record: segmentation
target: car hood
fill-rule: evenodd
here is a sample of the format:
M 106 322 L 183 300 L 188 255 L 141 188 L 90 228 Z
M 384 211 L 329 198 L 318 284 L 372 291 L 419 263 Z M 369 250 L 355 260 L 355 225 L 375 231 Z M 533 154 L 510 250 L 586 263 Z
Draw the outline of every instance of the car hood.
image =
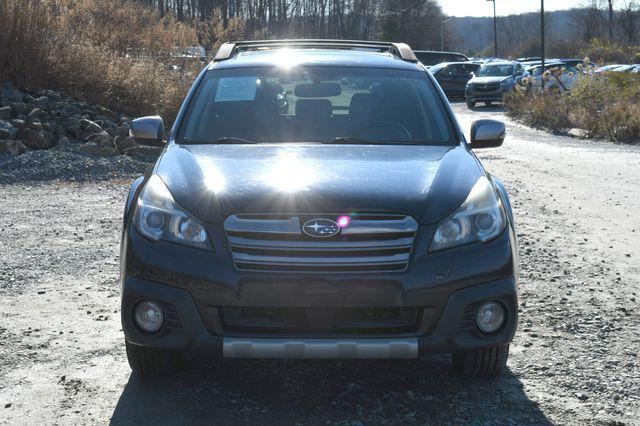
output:
M 469 83 L 478 84 L 482 84 L 501 83 L 501 82 L 509 79 L 512 78 L 511 76 L 503 77 L 496 76 L 478 77 L 477 76 L 472 78 L 469 82 Z
M 167 185 L 178 204 L 205 222 L 222 223 L 230 214 L 247 213 L 297 213 L 301 214 L 367 212 L 407 214 L 413 217 L 421 224 L 436 223 L 450 214 L 463 203 L 472 187 L 484 172 L 475 156 L 463 146 L 447 147 L 368 145 L 278 144 L 244 145 L 184 145 L 172 144 L 165 151 L 153 170 Z

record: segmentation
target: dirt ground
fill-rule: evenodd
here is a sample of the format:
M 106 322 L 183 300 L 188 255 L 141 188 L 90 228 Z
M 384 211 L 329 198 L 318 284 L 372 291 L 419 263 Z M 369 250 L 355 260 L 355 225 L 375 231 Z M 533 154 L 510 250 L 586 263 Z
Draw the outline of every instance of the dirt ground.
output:
M 236 361 L 215 365 L 205 359 L 195 360 L 187 370 L 171 378 L 142 381 L 131 375 L 126 360 L 119 317 L 118 248 L 121 216 L 129 182 L 123 179 L 92 182 L 41 182 L 0 185 L 0 424 L 142 423 L 361 424 L 556 423 L 640 423 L 640 309 L 640 148 L 576 140 L 536 131 L 507 120 L 509 134 L 503 148 L 477 152 L 487 169 L 504 181 L 512 198 L 519 233 L 521 318 L 509 361 L 509 372 L 495 380 L 460 378 L 451 373 L 449 356 L 439 356 L 420 361 Z M 480 108 L 470 112 L 463 103 L 453 105 L 465 130 L 476 118 L 506 118 L 499 108 Z

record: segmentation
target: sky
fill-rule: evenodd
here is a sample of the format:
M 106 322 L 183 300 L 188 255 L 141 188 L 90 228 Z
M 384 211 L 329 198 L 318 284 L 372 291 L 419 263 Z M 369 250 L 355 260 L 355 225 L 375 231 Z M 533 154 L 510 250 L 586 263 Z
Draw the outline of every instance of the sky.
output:
M 451 16 L 493 16 L 493 6 L 491 2 L 487 0 L 439 0 L 445 14 Z M 498 15 L 507 15 L 538 11 L 540 10 L 540 0 L 496 0 L 496 11 Z M 581 0 L 545 0 L 545 10 L 553 11 L 551 10 L 567 9 L 578 6 L 584 2 Z

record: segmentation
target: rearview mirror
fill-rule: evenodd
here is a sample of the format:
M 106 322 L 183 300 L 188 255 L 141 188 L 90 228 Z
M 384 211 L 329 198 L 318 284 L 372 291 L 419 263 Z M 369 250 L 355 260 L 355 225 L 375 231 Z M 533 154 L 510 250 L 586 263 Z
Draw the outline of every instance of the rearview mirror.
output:
M 132 121 L 130 134 L 135 140 L 135 142 L 141 145 L 154 146 L 163 146 L 164 126 L 162 118 L 158 116 L 149 116 L 136 119 Z
M 473 123 L 471 129 L 471 139 L 470 148 L 475 149 L 498 147 L 502 145 L 506 134 L 506 131 L 504 123 L 495 120 L 483 119 L 482 120 L 478 120 Z
M 295 86 L 294 91 L 295 96 L 301 98 L 333 97 L 341 95 L 342 89 L 339 83 L 325 82 L 327 83 L 317 83 L 299 84 Z

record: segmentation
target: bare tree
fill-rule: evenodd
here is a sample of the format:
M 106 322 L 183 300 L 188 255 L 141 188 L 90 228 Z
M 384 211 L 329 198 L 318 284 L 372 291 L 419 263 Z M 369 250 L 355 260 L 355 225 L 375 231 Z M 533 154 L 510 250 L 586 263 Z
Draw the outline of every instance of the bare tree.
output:
M 624 36 L 623 42 L 631 43 L 637 41 L 638 31 L 638 23 L 640 19 L 640 12 L 635 1 L 631 0 L 631 1 L 626 2 L 620 13 L 620 27 Z
M 608 22 L 609 40 L 611 41 L 613 40 L 614 18 L 614 0 L 607 0 L 608 4 Z

